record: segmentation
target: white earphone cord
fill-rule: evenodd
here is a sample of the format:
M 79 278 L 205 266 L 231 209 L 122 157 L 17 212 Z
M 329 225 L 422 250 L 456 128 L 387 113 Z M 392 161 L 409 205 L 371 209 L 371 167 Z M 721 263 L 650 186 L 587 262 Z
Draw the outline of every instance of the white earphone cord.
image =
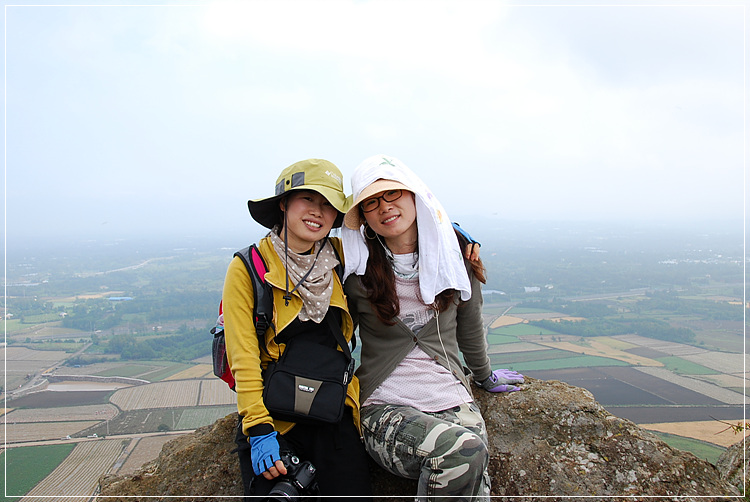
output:
M 448 369 L 455 375 L 454 371 L 452 367 L 449 359 L 443 342 L 439 324 L 439 310 L 436 309 L 436 314 L 437 332 L 440 343 L 443 350 L 443 353 L 449 368 Z M 463 401 L 463 397 L 460 393 L 457 386 L 454 383 L 454 389 L 460 401 Z M 456 377 L 458 381 L 458 385 L 462 385 L 461 381 Z

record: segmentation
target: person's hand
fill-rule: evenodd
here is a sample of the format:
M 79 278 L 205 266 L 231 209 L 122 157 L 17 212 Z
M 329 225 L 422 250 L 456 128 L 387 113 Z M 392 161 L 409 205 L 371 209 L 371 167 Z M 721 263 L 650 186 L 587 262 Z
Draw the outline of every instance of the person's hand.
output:
M 522 374 L 511 370 L 501 369 L 493 371 L 489 377 L 481 382 L 475 381 L 478 386 L 489 392 L 495 393 L 504 392 L 513 392 L 521 390 L 520 387 L 512 384 L 520 384 L 524 383 L 524 378 Z
M 511 385 L 501 384 L 489 389 L 483 387 L 486 391 L 493 393 L 507 393 L 519 391 L 522 389 L 517 386 Z
M 498 383 L 505 384 L 524 384 L 524 376 L 520 373 L 512 370 L 504 369 L 499 369 L 492 372 L 497 379 Z
M 459 232 L 468 242 L 464 254 L 465 258 L 469 260 L 478 264 L 481 244 L 477 241 L 465 230 L 456 222 L 452 222 L 452 225 L 455 231 Z
M 469 260 L 473 262 L 478 262 L 479 260 L 480 250 L 481 244 L 477 242 L 470 242 L 466 247 L 465 253 L 465 257 Z
M 278 433 L 276 431 L 262 436 L 251 436 L 247 439 L 251 446 L 251 459 L 254 473 L 257 475 L 263 475 L 266 479 L 271 480 L 281 475 L 285 475 L 287 472 L 286 468 L 281 460 L 279 444 L 276 437 Z

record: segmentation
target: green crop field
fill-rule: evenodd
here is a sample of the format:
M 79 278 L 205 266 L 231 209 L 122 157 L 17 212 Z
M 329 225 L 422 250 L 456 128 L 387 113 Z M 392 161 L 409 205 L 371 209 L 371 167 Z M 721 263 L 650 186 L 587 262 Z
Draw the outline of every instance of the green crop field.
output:
M 499 345 L 520 342 L 517 336 L 510 335 L 496 334 L 492 331 L 487 337 L 488 343 L 490 346 L 495 345 Z
M 508 313 L 508 315 L 532 314 L 537 313 L 545 313 L 552 312 L 548 309 L 536 308 L 513 307 Z
M 667 369 L 675 373 L 685 375 L 709 375 L 718 374 L 718 372 L 709 368 L 676 356 L 659 357 L 656 360 L 664 364 Z
M 706 460 L 715 465 L 719 457 L 725 450 L 725 448 L 698 440 L 670 434 L 666 433 L 651 431 L 666 443 L 674 448 L 693 453 L 697 457 Z
M 543 328 L 526 324 L 517 324 L 493 329 L 492 334 L 513 335 L 519 336 L 524 335 L 539 335 L 540 333 L 543 335 L 557 335 L 560 333 Z
M 496 353 L 490 354 L 492 365 L 499 364 L 520 363 L 539 362 L 546 361 L 563 360 L 580 357 L 580 355 L 572 352 L 554 349 L 541 349 L 543 350 L 505 353 Z
M 55 313 L 46 313 L 48 314 L 28 315 L 24 316 L 24 324 L 28 325 L 33 324 L 38 324 L 52 322 L 61 320 L 59 314 Z
M 505 305 L 501 305 L 497 306 L 495 305 L 489 304 L 485 302 L 482 310 L 484 314 L 496 315 L 500 315 L 504 313 L 509 308 Z
M 182 430 L 195 429 L 202 426 L 212 424 L 217 420 L 237 411 L 237 407 L 233 405 L 229 406 L 223 406 L 203 407 L 184 409 L 177 424 L 176 430 Z
M 98 376 L 112 376 L 135 377 L 154 382 L 160 381 L 192 366 L 191 364 L 166 361 L 140 361 L 131 363 L 124 361 L 115 367 L 107 369 L 97 373 Z
M 508 368 L 518 371 L 543 370 L 605 366 L 629 366 L 627 363 L 613 359 L 595 356 L 584 356 L 586 355 L 559 359 L 524 362 L 510 364 Z M 491 357 L 493 367 L 497 366 Z
M 54 342 L 44 342 L 42 343 L 22 343 L 17 345 L 26 347 L 33 350 L 46 351 L 64 351 L 68 353 L 73 353 L 81 349 L 85 345 L 84 343 Z
M 160 362 L 160 364 L 165 365 L 160 369 L 155 370 L 151 372 L 140 375 L 140 377 L 151 382 L 155 382 L 160 381 L 192 366 L 191 364 L 180 363 Z
M 116 367 L 95 373 L 99 376 L 105 376 L 136 377 L 150 371 L 154 371 L 153 366 L 147 366 L 135 363 L 122 363 Z
M 0 478 L 2 485 L 6 487 L 7 501 L 14 501 L 24 495 L 55 469 L 70 453 L 74 449 L 75 444 L 62 444 L 58 445 L 52 445 L 11 448 L 4 451 L 2 460 L 7 466 L 7 470 L 0 470 Z
M 6 330 L 8 334 L 11 334 L 18 331 L 28 328 L 28 326 L 21 323 L 20 319 L 7 319 L 6 322 Z

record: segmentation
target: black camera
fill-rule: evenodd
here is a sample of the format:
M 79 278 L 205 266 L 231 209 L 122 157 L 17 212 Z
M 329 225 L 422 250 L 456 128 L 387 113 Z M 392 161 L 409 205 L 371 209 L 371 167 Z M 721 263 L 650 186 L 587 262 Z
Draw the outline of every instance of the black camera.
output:
M 281 453 L 281 459 L 287 470 L 287 474 L 280 477 L 268 495 L 264 500 L 273 501 L 295 502 L 302 494 L 314 494 L 317 490 L 317 485 L 314 481 L 316 470 L 312 463 L 308 461 L 303 462 L 291 452 L 286 451 Z

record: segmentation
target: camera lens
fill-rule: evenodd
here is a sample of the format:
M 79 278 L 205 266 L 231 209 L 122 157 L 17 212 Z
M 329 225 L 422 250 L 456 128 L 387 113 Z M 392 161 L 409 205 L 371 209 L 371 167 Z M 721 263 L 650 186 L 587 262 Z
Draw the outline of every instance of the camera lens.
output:
M 293 485 L 285 481 L 279 481 L 274 487 L 265 500 L 271 501 L 288 502 L 297 502 L 299 495 L 299 493 Z

